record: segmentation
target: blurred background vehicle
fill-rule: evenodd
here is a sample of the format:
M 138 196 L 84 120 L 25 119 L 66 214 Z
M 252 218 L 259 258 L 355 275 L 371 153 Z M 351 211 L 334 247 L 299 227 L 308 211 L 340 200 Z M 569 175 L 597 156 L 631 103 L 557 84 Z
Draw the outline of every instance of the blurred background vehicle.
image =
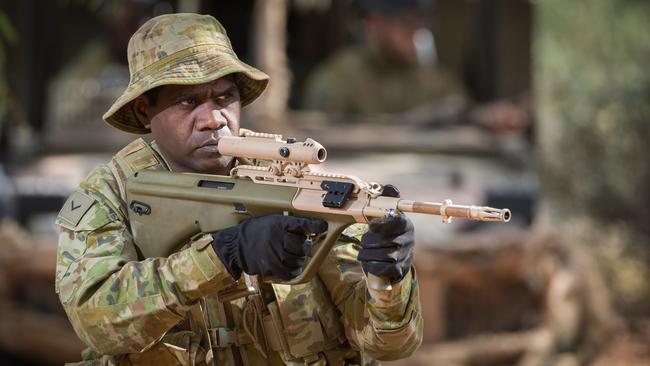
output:
M 0 339 L 0 365 L 58 364 L 79 359 L 81 347 L 58 302 L 53 286 L 57 235 L 53 220 L 65 199 L 92 168 L 135 137 L 111 128 L 100 117 L 128 83 L 126 47 L 130 34 L 149 18 L 163 13 L 188 11 L 212 14 L 225 25 L 238 56 L 271 75 L 271 84 L 260 100 L 244 110 L 243 127 L 320 141 L 330 152 L 323 169 L 396 185 L 407 198 L 438 201 L 448 198 L 459 204 L 484 204 L 512 209 L 514 221 L 507 225 L 479 224 L 458 220 L 449 225 L 413 215 L 417 230 L 416 266 L 420 274 L 426 338 L 420 350 L 410 359 L 388 364 L 429 365 L 650 365 L 650 286 L 646 280 L 650 271 L 650 150 L 650 72 L 645 65 L 650 57 L 650 4 L 642 0 L 593 0 L 588 6 L 555 0 L 270 0 L 212 1 L 104 0 L 54 1 L 0 2 Z

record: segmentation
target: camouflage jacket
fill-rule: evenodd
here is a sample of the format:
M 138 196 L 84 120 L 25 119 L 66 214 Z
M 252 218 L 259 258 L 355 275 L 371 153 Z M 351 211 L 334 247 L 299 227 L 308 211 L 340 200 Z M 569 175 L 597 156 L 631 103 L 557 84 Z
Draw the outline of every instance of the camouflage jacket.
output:
M 57 220 L 60 230 L 56 278 L 56 291 L 77 334 L 89 348 L 83 354 L 83 365 L 222 365 L 373 364 L 378 360 L 389 360 L 407 357 L 421 344 L 422 324 L 417 282 L 414 269 L 390 291 L 372 291 L 367 289 L 360 265 L 356 260 L 359 238 L 366 225 L 354 225 L 348 228 L 310 283 L 294 286 L 259 283 L 246 275 L 236 282 L 229 274 L 210 245 L 212 239 L 208 235 L 191 241 L 181 250 L 165 258 L 142 258 L 130 232 L 124 187 L 127 178 L 142 169 L 169 170 L 155 144 L 138 139 L 116 154 L 110 162 L 95 169 L 65 203 Z M 257 286 L 258 293 L 231 301 L 224 300 L 222 294 L 230 288 Z
M 367 45 L 360 45 L 343 49 L 317 68 L 307 80 L 301 108 L 317 110 L 345 115 L 373 115 L 385 113 L 398 113 L 430 103 L 438 104 L 440 108 L 451 102 L 463 105 L 466 103 L 466 94 L 461 84 L 442 68 L 425 65 L 402 65 L 392 62 L 379 55 L 378 51 Z

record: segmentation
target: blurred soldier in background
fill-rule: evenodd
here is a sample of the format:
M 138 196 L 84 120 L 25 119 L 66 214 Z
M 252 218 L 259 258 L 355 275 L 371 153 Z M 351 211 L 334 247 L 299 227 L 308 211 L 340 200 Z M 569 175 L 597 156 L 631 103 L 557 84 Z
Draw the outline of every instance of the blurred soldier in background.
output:
M 216 148 L 220 136 L 239 134 L 240 108 L 254 101 L 266 87 L 269 76 L 237 59 L 222 25 L 213 18 L 189 13 L 159 16 L 145 23 L 132 37 L 127 48 L 132 82 L 103 117 L 108 123 L 121 130 L 141 134 L 152 133 L 155 143 L 138 139 L 117 153 L 110 162 L 95 169 L 66 202 L 57 219 L 60 231 L 55 289 L 79 337 L 90 347 L 84 354 L 85 365 L 188 365 L 375 364 L 375 359 L 391 360 L 406 357 L 415 351 L 423 338 L 417 279 L 412 266 L 414 240 L 412 223 L 403 215 L 347 229 L 311 283 L 296 286 L 272 285 L 257 280 L 253 275 L 275 276 L 287 280 L 297 275 L 309 249 L 306 234 L 323 232 L 328 227 L 322 220 L 278 215 L 258 217 L 242 221 L 238 226 L 187 240 L 186 247 L 166 258 L 143 258 L 134 242 L 129 224 L 124 181 L 142 169 L 225 174 L 237 163 L 237 158 L 219 155 Z M 391 278 L 393 290 L 367 289 L 364 272 Z M 254 294 L 231 301 L 221 296 L 234 287 L 256 286 Z
M 363 43 L 341 50 L 317 69 L 308 80 L 302 108 L 335 113 L 345 117 L 374 116 L 381 114 L 391 114 L 394 120 L 409 124 L 455 124 L 461 122 L 474 122 L 497 132 L 523 129 L 526 124 L 526 114 L 509 102 L 498 102 L 469 110 L 471 102 L 461 83 L 435 63 L 436 59 L 434 38 L 427 26 L 432 0 L 369 0 L 360 2 L 366 39 Z

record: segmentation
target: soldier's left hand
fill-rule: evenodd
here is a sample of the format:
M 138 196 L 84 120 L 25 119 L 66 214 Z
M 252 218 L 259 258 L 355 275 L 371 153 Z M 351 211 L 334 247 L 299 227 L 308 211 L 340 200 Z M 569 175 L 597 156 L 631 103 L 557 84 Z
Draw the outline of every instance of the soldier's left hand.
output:
M 359 252 L 357 259 L 360 261 L 365 272 L 389 278 L 392 283 L 401 281 L 408 272 L 411 266 L 413 258 L 414 238 L 414 225 L 406 215 L 402 214 L 398 216 L 388 216 L 372 220 L 369 224 L 369 231 L 363 235 L 361 240 L 362 248 Z

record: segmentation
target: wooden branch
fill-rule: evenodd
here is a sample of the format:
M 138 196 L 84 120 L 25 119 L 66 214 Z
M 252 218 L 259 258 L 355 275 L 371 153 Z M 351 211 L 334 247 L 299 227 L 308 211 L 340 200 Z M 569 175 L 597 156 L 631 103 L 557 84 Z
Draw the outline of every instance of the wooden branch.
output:
M 515 364 L 527 352 L 531 344 L 538 343 L 537 339 L 544 337 L 544 330 L 482 335 L 455 341 L 423 345 L 416 354 L 409 358 L 396 362 L 386 364 L 394 366 L 400 365 L 419 366 L 461 366 L 470 365 L 477 366 Z

